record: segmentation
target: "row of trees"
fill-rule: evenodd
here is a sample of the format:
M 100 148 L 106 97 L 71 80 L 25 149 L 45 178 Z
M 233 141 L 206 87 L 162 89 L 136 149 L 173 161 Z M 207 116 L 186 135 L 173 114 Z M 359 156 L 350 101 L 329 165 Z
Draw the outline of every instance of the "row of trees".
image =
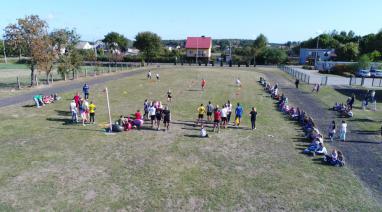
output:
M 233 54 L 235 55 L 234 59 L 238 61 L 243 63 L 270 64 L 278 64 L 285 63 L 288 58 L 287 53 L 283 50 L 279 48 L 273 48 L 268 45 L 268 39 L 261 33 L 253 42 L 249 43 L 245 46 L 240 48 L 234 48 Z
M 79 37 L 74 30 L 61 29 L 55 30 L 48 34 L 48 25 L 45 21 L 40 19 L 37 15 L 31 15 L 21 19 L 18 19 L 17 22 L 9 25 L 5 29 L 5 33 L 4 37 L 7 45 L 7 51 L 18 52 L 20 57 L 22 54 L 28 57 L 28 63 L 31 73 L 31 85 L 35 85 L 35 79 L 36 69 L 40 72 L 45 72 L 47 78 L 47 82 L 49 82 L 49 77 L 55 64 L 59 62 L 59 71 L 66 76 L 66 72 L 79 70 L 82 60 L 78 52 L 74 47 L 78 41 Z
M 344 31 L 341 32 L 333 31 L 329 33 L 322 34 L 314 38 L 311 38 L 298 44 L 292 49 L 294 54 L 298 54 L 300 48 L 316 48 L 318 43 L 320 48 L 330 48 L 335 49 L 337 56 L 334 60 L 343 61 L 357 61 L 362 55 L 366 55 L 373 61 L 382 61 L 382 30 L 375 34 L 374 33 L 363 36 L 356 35 L 353 31 L 346 32 Z

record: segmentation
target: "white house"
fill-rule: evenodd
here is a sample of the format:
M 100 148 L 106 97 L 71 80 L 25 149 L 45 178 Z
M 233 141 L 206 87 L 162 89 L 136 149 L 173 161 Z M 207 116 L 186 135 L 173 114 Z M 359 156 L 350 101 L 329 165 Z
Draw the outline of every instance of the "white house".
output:
M 80 41 L 78 44 L 77 42 L 76 49 L 83 50 L 87 50 L 95 48 L 90 43 L 86 41 Z

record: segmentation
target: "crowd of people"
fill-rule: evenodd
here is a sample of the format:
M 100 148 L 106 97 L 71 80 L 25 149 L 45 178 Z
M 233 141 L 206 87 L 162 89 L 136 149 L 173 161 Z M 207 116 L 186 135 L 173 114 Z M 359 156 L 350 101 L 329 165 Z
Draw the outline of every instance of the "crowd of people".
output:
M 271 94 L 271 97 L 277 100 L 277 107 L 281 112 L 285 114 L 291 119 L 297 121 L 301 125 L 305 135 L 305 138 L 309 139 L 310 143 L 307 148 L 303 150 L 303 153 L 313 155 L 323 155 L 323 161 L 335 166 L 343 166 L 345 163 L 343 153 L 335 149 L 329 155 L 324 143 L 324 137 L 319 130 L 312 117 L 307 114 L 304 110 L 298 107 L 294 107 L 289 105 L 288 98 L 282 93 L 280 96 L 278 93 L 278 87 L 277 83 L 273 86 L 266 80 L 261 77 L 259 82 L 264 88 L 267 92 Z M 346 134 L 346 124 L 344 120 L 341 125 L 340 134 L 340 138 L 345 142 Z M 329 138 L 333 139 L 335 135 L 335 123 L 336 122 L 332 121 L 329 129 Z
M 70 103 L 69 107 L 71 114 L 71 119 L 73 123 L 78 123 L 79 121 L 79 116 L 81 119 L 82 125 L 86 127 L 86 124 L 94 124 L 95 122 L 95 117 L 96 105 L 92 102 L 94 101 L 89 101 L 90 86 L 86 83 L 85 83 L 82 90 L 83 90 L 83 96 L 81 96 L 79 92 L 76 92 L 75 95 Z
M 225 104 L 224 102 L 221 107 L 218 105 L 213 105 L 210 100 L 207 105 L 201 104 L 197 109 L 197 119 L 195 125 L 201 127 L 200 132 L 200 137 L 206 137 L 209 135 L 206 133 L 205 126 L 207 124 L 212 124 L 212 128 L 213 128 L 212 132 L 216 132 L 219 133 L 221 128 L 227 128 L 231 120 L 232 114 L 234 111 L 235 116 L 231 126 L 239 127 L 241 123 L 244 112 L 244 110 L 241 104 L 237 103 L 235 108 L 233 112 L 233 107 L 232 103 L 228 100 Z M 249 114 L 251 121 L 251 129 L 254 130 L 256 129 L 256 124 L 257 112 L 255 107 L 253 107 Z M 204 118 L 205 114 L 207 117 L 206 121 Z

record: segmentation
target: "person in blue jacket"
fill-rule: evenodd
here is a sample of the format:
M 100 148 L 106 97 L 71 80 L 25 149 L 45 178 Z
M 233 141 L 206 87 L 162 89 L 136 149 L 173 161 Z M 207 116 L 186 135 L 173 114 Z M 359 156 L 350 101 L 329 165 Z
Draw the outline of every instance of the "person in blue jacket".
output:
M 90 88 L 88 84 L 86 82 L 83 87 L 84 98 L 87 99 L 89 98 L 89 92 Z
M 235 110 L 235 120 L 234 125 L 238 127 L 240 125 L 243 112 L 243 109 L 241 105 L 239 104 L 241 103 L 237 103 L 237 106 Z

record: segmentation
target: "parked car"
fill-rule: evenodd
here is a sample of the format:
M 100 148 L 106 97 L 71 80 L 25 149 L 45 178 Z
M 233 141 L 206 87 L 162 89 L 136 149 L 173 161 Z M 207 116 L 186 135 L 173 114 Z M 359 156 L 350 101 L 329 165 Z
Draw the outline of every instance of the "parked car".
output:
M 371 75 L 370 71 L 368 70 L 358 70 L 356 74 L 357 77 L 370 77 Z
M 371 77 L 382 78 L 382 70 L 378 70 L 372 69 L 374 70 L 370 70 L 370 73 Z

